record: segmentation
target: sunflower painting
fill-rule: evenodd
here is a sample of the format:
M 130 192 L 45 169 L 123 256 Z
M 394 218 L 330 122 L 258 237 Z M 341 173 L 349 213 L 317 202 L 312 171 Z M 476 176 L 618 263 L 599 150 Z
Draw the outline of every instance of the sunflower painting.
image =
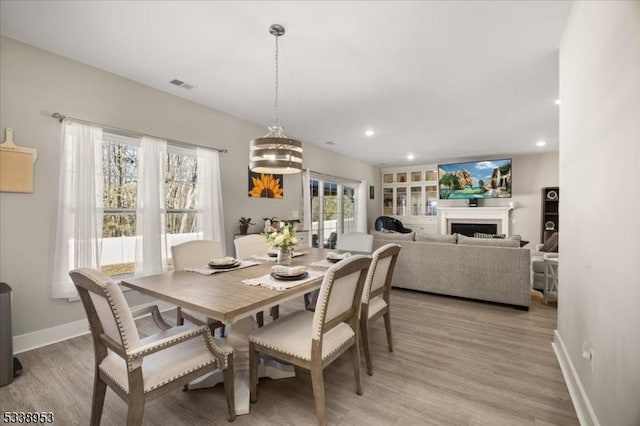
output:
M 283 178 L 283 174 L 266 174 L 256 173 L 249 170 L 248 195 L 255 198 L 271 198 L 282 199 L 284 194 L 283 185 L 282 187 Z

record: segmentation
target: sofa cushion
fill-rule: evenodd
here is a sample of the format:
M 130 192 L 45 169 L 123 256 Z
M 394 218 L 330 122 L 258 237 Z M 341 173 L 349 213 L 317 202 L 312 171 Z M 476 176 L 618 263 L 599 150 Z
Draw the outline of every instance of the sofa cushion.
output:
M 374 239 L 395 240 L 401 240 L 414 241 L 415 231 L 408 233 L 389 232 L 375 231 L 371 231 L 371 233 L 374 237 Z
M 503 239 L 493 239 L 479 238 L 469 237 L 462 235 L 458 235 L 458 244 L 467 245 L 485 246 L 498 247 L 507 247 L 520 248 L 520 236 L 513 236 Z
M 544 243 L 540 249 L 541 252 L 552 252 L 557 253 L 558 251 L 558 232 L 554 232 Z
M 420 241 L 436 243 L 455 244 L 457 243 L 457 238 L 458 234 L 448 235 L 440 235 L 430 234 L 423 232 L 416 232 L 415 237 L 415 241 Z

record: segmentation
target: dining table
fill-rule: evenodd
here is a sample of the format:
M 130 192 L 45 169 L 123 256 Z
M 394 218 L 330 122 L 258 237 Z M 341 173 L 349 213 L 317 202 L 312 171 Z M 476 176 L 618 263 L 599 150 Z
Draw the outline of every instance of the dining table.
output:
M 253 315 L 274 306 L 296 298 L 302 299 L 304 295 L 320 288 L 326 271 L 332 264 L 326 259 L 329 252 L 340 253 L 340 251 L 317 248 L 300 249 L 292 260 L 291 266 L 305 266 L 309 274 L 306 280 L 295 282 L 283 281 L 283 288 L 276 289 L 259 285 L 249 285 L 245 281 L 268 277 L 277 261 L 265 256 L 244 260 L 236 268 L 209 270 L 207 265 L 191 270 L 169 272 L 141 277 L 122 279 L 121 284 L 138 292 L 175 305 L 182 308 L 195 311 L 226 324 L 226 343 L 234 348 L 235 400 L 236 414 L 249 414 L 249 347 L 248 336 L 258 326 Z M 274 379 L 295 377 L 293 366 L 263 356 L 259 369 L 259 377 L 268 377 Z M 223 382 L 222 373 L 218 371 L 203 377 L 189 384 L 189 389 L 208 387 Z

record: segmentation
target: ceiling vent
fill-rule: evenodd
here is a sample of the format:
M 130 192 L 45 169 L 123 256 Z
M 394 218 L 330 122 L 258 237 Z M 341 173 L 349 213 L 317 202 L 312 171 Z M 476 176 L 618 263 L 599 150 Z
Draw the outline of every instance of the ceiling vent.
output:
M 193 89 L 194 87 L 193 85 L 186 83 L 178 79 L 174 79 L 170 81 L 170 84 L 172 84 L 187 90 Z

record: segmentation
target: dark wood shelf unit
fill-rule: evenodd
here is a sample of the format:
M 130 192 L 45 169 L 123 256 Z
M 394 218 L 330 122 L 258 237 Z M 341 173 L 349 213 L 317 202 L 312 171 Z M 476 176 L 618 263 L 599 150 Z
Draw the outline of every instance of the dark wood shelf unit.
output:
M 559 187 L 546 187 L 541 189 L 541 235 L 540 240 L 542 244 L 555 232 L 559 232 L 559 202 L 560 196 Z

